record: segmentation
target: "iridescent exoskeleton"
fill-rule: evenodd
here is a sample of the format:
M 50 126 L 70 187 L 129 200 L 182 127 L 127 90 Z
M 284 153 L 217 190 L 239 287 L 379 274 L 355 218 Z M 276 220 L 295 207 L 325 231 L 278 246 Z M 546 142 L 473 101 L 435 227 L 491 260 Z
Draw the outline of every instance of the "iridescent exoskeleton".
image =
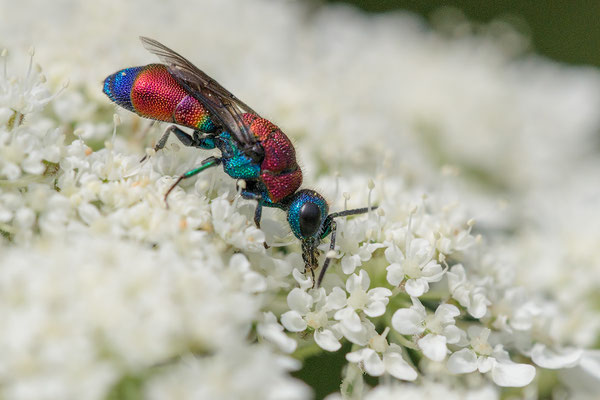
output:
M 364 208 L 329 214 L 327 201 L 317 192 L 306 189 L 298 190 L 302 182 L 302 172 L 296 161 L 295 150 L 290 140 L 276 125 L 261 117 L 252 109 L 183 57 L 155 40 L 142 37 L 142 43 L 149 51 L 157 55 L 163 63 L 123 69 L 107 77 L 104 82 L 104 93 L 116 104 L 143 117 L 175 124 L 169 127 L 155 146 L 156 152 L 164 147 L 170 134 L 174 133 L 183 145 L 206 149 L 220 149 L 221 157 L 208 157 L 200 165 L 179 177 L 165 195 L 165 200 L 173 188 L 182 180 L 193 176 L 208 168 L 222 164 L 225 172 L 234 179 L 241 179 L 247 183 L 241 193 L 242 197 L 257 200 L 254 221 L 259 229 L 263 206 L 279 208 L 287 212 L 287 219 L 294 235 L 302 241 L 302 251 L 306 271 L 310 270 L 314 280 L 314 271 L 318 266 L 318 252 L 317 247 L 323 238 L 332 233 L 330 250 L 335 248 L 336 217 L 364 213 L 370 209 Z M 317 282 L 319 286 L 331 259 L 326 258 Z M 194 129 L 190 135 L 175 125 Z

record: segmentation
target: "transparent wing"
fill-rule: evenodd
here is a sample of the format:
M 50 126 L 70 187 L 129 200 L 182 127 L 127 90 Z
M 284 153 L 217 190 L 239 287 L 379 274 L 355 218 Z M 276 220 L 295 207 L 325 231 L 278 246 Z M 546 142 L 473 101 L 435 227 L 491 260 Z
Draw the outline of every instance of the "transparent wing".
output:
M 155 40 L 145 37 L 140 37 L 144 47 L 152 53 L 158 56 L 178 82 L 195 98 L 204 105 L 221 126 L 225 128 L 241 145 L 244 152 L 254 159 L 261 159 L 264 154 L 264 150 L 243 120 L 242 113 L 251 113 L 257 115 L 257 113 L 214 80 L 182 56 Z

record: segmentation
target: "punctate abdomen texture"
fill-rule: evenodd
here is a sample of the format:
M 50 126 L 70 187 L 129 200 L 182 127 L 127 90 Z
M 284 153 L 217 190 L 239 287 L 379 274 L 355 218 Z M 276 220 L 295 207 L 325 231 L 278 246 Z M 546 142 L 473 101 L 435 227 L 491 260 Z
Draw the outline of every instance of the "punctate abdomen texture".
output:
M 215 127 L 206 108 L 183 88 L 168 71 L 167 67 L 161 64 L 152 64 L 142 67 L 132 67 L 121 70 L 107 77 L 104 82 L 104 92 L 109 98 L 120 106 L 147 118 L 174 123 L 207 132 L 213 132 Z

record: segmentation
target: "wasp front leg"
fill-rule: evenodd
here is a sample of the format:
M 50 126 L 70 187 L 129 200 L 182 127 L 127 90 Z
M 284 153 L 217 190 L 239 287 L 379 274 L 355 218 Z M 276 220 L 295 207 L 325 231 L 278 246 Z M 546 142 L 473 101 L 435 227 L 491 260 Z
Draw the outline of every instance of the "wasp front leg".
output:
M 335 220 L 329 216 L 328 217 L 325 223 L 327 230 L 330 230 L 331 234 L 330 248 L 329 251 L 335 251 L 336 236 L 337 224 Z M 326 257 L 322 268 L 318 278 L 317 284 L 317 288 L 320 286 L 331 261 L 331 258 L 326 255 Z
M 262 200 L 262 196 L 256 193 L 244 190 L 241 194 L 243 198 L 249 199 L 257 201 L 257 205 L 255 209 L 254 217 L 254 221 L 257 228 L 261 229 L 262 207 L 263 209 Z M 269 247 L 265 241 L 264 244 L 265 249 L 268 249 Z

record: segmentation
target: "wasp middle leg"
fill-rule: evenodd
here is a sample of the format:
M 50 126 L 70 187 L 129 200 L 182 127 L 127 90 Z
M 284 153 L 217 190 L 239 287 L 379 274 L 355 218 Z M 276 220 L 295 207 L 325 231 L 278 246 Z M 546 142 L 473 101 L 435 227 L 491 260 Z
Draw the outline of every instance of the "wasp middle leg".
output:
M 171 133 L 174 133 L 178 140 L 186 147 L 197 147 L 206 149 L 210 149 L 215 147 L 211 139 L 206 138 L 206 133 L 195 129 L 192 136 L 175 125 L 172 125 L 167 128 L 159 140 L 154 147 L 154 151 L 157 152 L 165 147 Z M 142 162 L 144 161 L 149 157 L 146 155 L 139 161 Z
M 200 166 L 188 171 L 179 177 L 175 182 L 168 190 L 165 194 L 164 199 L 168 209 L 168 205 L 167 198 L 168 196 L 175 187 L 183 180 L 194 176 L 206 169 L 216 166 L 220 165 L 223 159 L 216 157 L 212 156 L 204 160 L 203 160 Z

